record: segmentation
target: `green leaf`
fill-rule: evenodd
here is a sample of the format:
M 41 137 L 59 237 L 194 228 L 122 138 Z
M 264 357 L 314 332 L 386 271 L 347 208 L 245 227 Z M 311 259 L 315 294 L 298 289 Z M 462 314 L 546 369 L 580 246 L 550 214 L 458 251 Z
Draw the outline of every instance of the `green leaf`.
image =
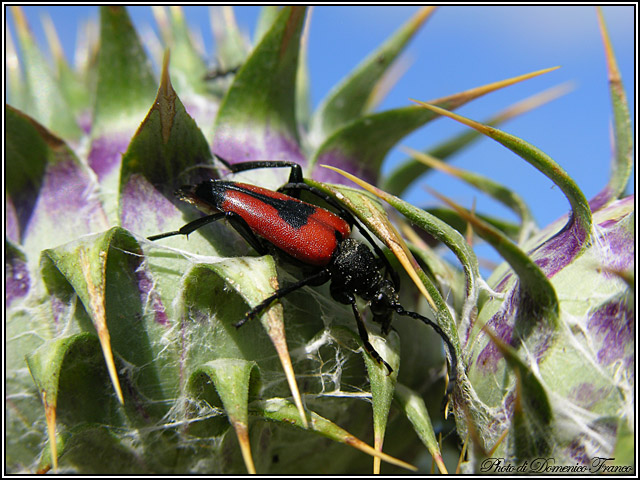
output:
M 634 432 L 625 418 L 620 418 L 618 422 L 617 431 L 617 438 L 614 452 L 612 456 L 615 457 L 614 464 L 625 468 L 628 470 L 619 470 L 613 472 L 629 473 L 631 472 L 635 463 L 635 437 Z
M 633 407 L 627 381 L 632 375 L 634 308 L 629 302 L 633 297 L 631 288 L 613 273 L 621 267 L 632 263 L 633 249 L 628 246 L 633 236 L 633 198 L 627 198 L 595 212 L 596 237 L 590 247 L 554 274 L 551 281 L 560 305 L 559 328 L 550 335 L 548 326 L 552 321 L 543 313 L 529 320 L 534 332 L 527 338 L 523 320 L 531 316 L 528 312 L 535 311 L 537 305 L 525 304 L 515 285 L 515 276 L 507 266 L 499 267 L 488 282 L 499 292 L 508 292 L 504 297 L 496 296 L 480 307 L 476 327 L 487 325 L 514 348 L 523 360 L 555 398 L 566 399 L 561 405 L 553 404 L 554 420 L 549 437 L 558 461 L 562 457 L 569 461 L 575 451 L 595 444 L 604 451 L 611 452 L 615 438 L 615 424 L 608 412 L 617 411 L 625 418 Z M 492 409 L 501 409 L 515 404 L 516 386 L 507 364 L 493 342 L 471 331 L 466 345 L 473 345 L 477 353 L 467 372 L 477 395 L 483 404 Z M 534 245 L 553 243 L 555 231 L 563 226 L 563 218 L 531 240 Z M 517 435 L 517 428 L 508 424 L 512 417 L 505 417 L 495 435 L 484 444 L 491 447 L 499 435 L 509 428 L 509 435 Z M 521 440 L 522 448 L 538 448 L 536 437 L 545 434 L 533 432 Z M 553 254 L 562 253 L 561 245 L 556 244 L 555 249 L 547 252 L 549 257 L 539 256 L 537 250 L 533 259 L 542 266 L 545 259 L 553 263 Z M 479 430 L 484 432 L 488 425 L 485 415 L 477 415 L 470 409 Z M 564 432 L 568 429 L 596 434 L 565 437 L 557 434 L 557 428 Z M 516 443 L 509 441 L 506 447 L 501 446 L 497 456 L 514 450 Z M 539 428 L 532 420 L 528 420 L 524 406 L 522 420 L 527 428 Z M 572 415 L 577 411 L 586 412 L 587 417 Z M 535 401 L 535 397 L 525 392 L 521 395 Z M 585 292 L 598 292 L 586 299 Z
M 398 163 L 398 164 L 392 171 L 381 180 L 380 188 L 394 195 L 400 196 L 424 174 L 430 172 L 433 168 L 422 162 L 414 158 L 408 158 Z M 475 131 L 468 131 L 463 133 L 438 144 L 434 147 L 426 150 L 426 154 L 432 157 L 445 161 L 483 136 Z
M 216 59 L 218 63 L 217 68 L 222 72 L 239 67 L 245 60 L 249 52 L 250 48 L 246 39 L 238 27 L 232 6 L 212 6 L 211 9 L 211 22 L 216 48 Z
M 394 195 L 401 196 L 408 187 L 415 182 L 425 173 L 430 171 L 431 167 L 413 158 L 408 158 L 397 165 L 383 180 L 380 188 Z M 492 126 L 496 126 L 549 102 L 566 93 L 571 89 L 569 85 L 563 84 L 534 95 L 511 106 L 487 119 L 483 123 Z M 478 139 L 483 138 L 482 134 L 474 130 L 467 130 L 426 150 L 425 153 L 442 161 L 446 161 Z
M 572 209 L 572 214 L 564 230 L 570 230 L 579 243 L 578 250 L 585 249 L 592 235 L 592 216 L 588 202 L 579 188 L 568 174 L 552 159 L 538 148 L 519 138 L 489 126 L 484 125 L 438 107 L 421 102 L 417 103 L 434 112 L 447 116 L 473 128 L 502 144 L 529 163 L 554 182 L 562 191 L 568 199 Z
M 230 426 L 230 422 L 226 413 L 222 402 L 210 375 L 209 370 L 205 367 L 196 369 L 189 378 L 187 386 L 187 393 L 190 397 L 186 409 L 186 415 L 189 420 L 188 429 L 189 435 L 201 438 L 207 438 L 220 436 L 227 432 Z
M 388 151 L 404 137 L 416 129 L 435 118 L 434 113 L 426 114 L 411 106 L 360 117 L 336 130 L 316 149 L 311 160 L 312 169 L 319 164 L 339 167 L 348 172 L 371 183 L 376 183 L 382 162 Z M 546 69 L 539 71 L 486 85 L 433 101 L 444 108 L 453 109 L 481 96 L 504 87 L 547 72 L 553 69 Z M 321 171 L 314 172 L 314 179 L 330 183 L 343 183 L 341 176 Z
M 256 362 L 233 358 L 220 358 L 201 365 L 192 375 L 191 384 L 199 376 L 205 375 L 213 384 L 231 423 L 243 423 L 246 427 L 248 423 L 248 412 L 247 407 L 250 396 L 256 396 L 259 389 L 260 375 Z
M 454 311 L 461 311 L 465 298 L 465 287 L 464 275 L 461 271 L 439 255 L 435 250 L 419 238 L 417 243 L 412 239 L 409 248 L 414 257 L 422 262 L 424 272 L 437 287 L 440 292 L 448 292 L 448 297 L 447 301 L 454 309 Z M 410 231 L 414 237 L 418 237 L 416 232 Z
M 378 451 L 382 451 L 388 418 L 397 381 L 398 372 L 400 367 L 400 359 L 399 338 L 395 332 L 391 332 L 386 339 L 370 334 L 369 338 L 373 347 L 394 370 L 390 375 L 384 366 L 380 364 L 363 349 L 363 354 L 371 386 L 373 416 L 374 446 Z M 374 473 L 380 473 L 380 460 L 374 458 Z
M 425 211 L 450 225 L 463 235 L 467 232 L 468 223 L 463 216 L 459 215 L 455 210 L 443 207 L 433 207 L 431 208 L 426 208 Z M 516 240 L 519 236 L 521 229 L 519 224 L 509 222 L 500 218 L 491 217 L 483 214 L 476 213 L 476 217 L 489 224 L 503 233 L 510 239 Z
M 265 264 L 272 263 L 263 258 L 238 258 L 217 259 L 210 263 L 187 264 L 183 267 L 179 264 L 175 265 L 175 275 L 182 279 L 178 290 L 181 294 L 175 315 L 184 323 L 184 342 L 186 350 L 183 354 L 186 368 L 195 369 L 213 360 L 234 358 L 251 361 L 273 356 L 273 348 L 261 329 L 259 322 L 247 324 L 240 331 L 232 325 L 240 320 L 246 311 L 247 297 L 259 297 L 259 291 L 253 287 L 252 280 L 259 284 L 263 283 Z M 166 291 L 161 283 L 157 288 L 161 298 L 171 301 L 175 296 L 175 292 Z M 269 364 L 269 368 L 278 369 L 277 360 Z M 238 284 L 235 279 L 239 279 L 243 283 Z M 261 362 L 261 368 L 268 368 Z
M 452 207 L 470 223 L 477 234 L 495 248 L 511 267 L 518 277 L 521 296 L 518 301 L 522 308 L 518 309 L 520 313 L 515 326 L 521 338 L 525 338 L 534 332 L 538 337 L 547 328 L 550 335 L 559 329 L 559 310 L 558 299 L 554 287 L 543 271 L 528 254 L 508 239 L 498 230 L 455 204 L 441 195 L 436 195 Z
M 207 66 L 200 54 L 194 46 L 192 38 L 181 7 L 179 6 L 169 6 L 169 27 L 170 31 L 169 40 L 166 47 L 172 51 L 170 69 L 177 89 L 184 96 L 190 93 L 197 93 L 201 94 L 206 93 L 207 89 L 205 81 Z
M 30 100 L 19 58 L 15 46 L 12 33 L 7 27 L 6 32 L 6 62 L 8 103 L 15 108 L 25 111 L 31 111 L 32 109 L 29 104 Z
M 626 96 L 611 43 L 601 9 L 597 8 L 598 18 L 606 55 L 611 101 L 613 109 L 613 147 L 614 155 L 610 178 L 606 188 L 590 201 L 592 210 L 597 210 L 611 201 L 621 197 L 625 192 L 633 166 L 633 138 L 630 115 Z
M 109 424 L 116 420 L 115 410 L 116 406 L 108 392 L 110 391 L 108 376 L 97 338 L 89 332 L 68 337 L 64 337 L 49 341 L 33 352 L 27 355 L 26 361 L 43 403 L 48 426 L 51 464 L 56 468 L 58 456 L 56 434 L 56 426 L 57 420 L 74 424 L 85 422 L 96 422 Z
M 296 82 L 296 95 L 295 99 L 296 111 L 296 119 L 302 130 L 308 132 L 311 119 L 312 109 L 312 102 L 310 90 L 310 74 L 308 66 L 308 44 L 309 32 L 311 21 L 311 13 L 306 18 L 305 23 L 300 42 L 301 42 L 299 55 L 298 68 Z
M 86 423 L 67 430 L 58 436 L 58 450 L 61 454 L 63 465 L 70 465 L 75 470 L 97 475 L 111 474 L 118 475 L 153 474 L 153 472 L 131 448 L 126 439 L 119 435 L 119 431 L 100 424 Z M 46 473 L 51 467 L 50 449 L 46 448 L 39 462 L 39 473 Z M 108 459 L 118 458 L 116 462 Z
M 104 229 L 108 226 L 103 208 L 96 197 L 97 186 L 85 165 L 81 163 L 67 144 L 33 119 L 7 105 L 6 112 L 6 126 L 7 140 L 6 144 L 7 164 L 6 170 L 8 202 L 15 216 L 9 226 L 9 236 L 22 244 L 27 252 L 35 259 L 42 249 L 70 241 L 78 236 Z
M 250 306 L 254 307 L 273 294 L 278 286 L 274 260 L 271 256 L 264 256 L 255 262 L 256 267 L 261 267 L 262 275 L 258 274 L 258 270 L 253 270 L 250 277 L 235 269 L 229 269 L 225 264 L 220 264 L 219 274 L 242 295 Z M 298 385 L 295 377 L 286 339 L 282 309 L 271 307 L 262 313 L 260 320 L 266 332 L 269 336 L 277 352 L 292 395 L 303 422 L 306 426 L 306 418 Z
M 281 308 L 274 305 L 263 312 L 260 321 L 273 346 L 251 339 L 251 331 L 244 326 L 242 331 L 238 333 L 233 325 L 242 319 L 247 309 L 236 303 L 225 317 L 235 319 L 232 323 L 218 326 L 219 333 L 208 328 L 194 337 L 200 341 L 215 333 L 208 342 L 216 345 L 215 356 L 208 350 L 191 350 L 193 357 L 189 359 L 190 364 L 200 365 L 214 358 L 243 358 L 247 360 L 263 359 L 261 365 L 265 366 L 265 359 L 271 357 L 272 361 L 268 362 L 273 368 L 277 368 L 272 348 L 275 348 L 294 400 L 302 416 L 304 411 L 287 346 Z M 211 305 L 211 290 L 214 283 L 224 280 L 217 288 L 222 289 L 227 285 L 235 290 L 250 307 L 257 305 L 274 292 L 277 286 L 275 264 L 271 256 L 235 258 L 200 266 L 188 276 L 185 285 L 184 311 L 183 316 L 187 316 L 194 303 L 206 312 L 215 311 L 220 307 Z M 215 274 L 219 279 L 202 280 L 206 269 Z M 222 342 L 222 335 L 229 338 Z
M 63 308 L 53 299 L 48 298 L 42 292 L 35 267 L 26 265 L 27 258 L 21 250 L 10 242 L 5 241 L 6 296 L 5 345 L 5 360 L 6 430 L 7 434 L 21 441 L 7 443 L 5 454 L 8 467 L 15 471 L 25 471 L 32 468 L 34 460 L 41 454 L 43 433 L 47 431 L 41 396 L 28 370 L 25 355 L 35 351 L 56 334 L 57 326 L 70 336 L 79 330 L 67 327 L 63 318 L 54 315 L 62 312 Z M 54 324 L 48 320 L 53 317 L 58 321 Z M 30 262 L 37 261 L 37 257 Z
M 137 126 L 152 103 L 157 85 L 150 62 L 138 37 L 125 8 L 120 6 L 102 6 L 100 10 L 100 48 L 98 56 L 98 77 L 95 110 L 94 109 L 92 136 L 95 142 L 98 136 L 114 132 L 129 131 Z
M 57 417 L 63 422 L 77 423 L 88 422 L 112 422 L 113 409 L 116 405 L 113 399 L 107 373 L 97 337 L 88 332 L 48 341 L 35 351 L 27 355 L 27 364 L 46 406 L 57 409 Z
M 176 199 L 174 192 L 180 185 L 200 182 L 211 176 L 211 154 L 205 138 L 193 119 L 187 114 L 183 105 L 172 86 L 168 70 L 168 56 L 165 56 L 161 83 L 155 100 L 145 119 L 133 138 L 122 160 L 119 213 L 121 224 L 129 230 L 146 235 L 156 234 L 177 229 L 187 223 L 180 210 L 188 212 L 187 221 L 197 218 L 196 209 Z M 201 241 L 202 231 L 198 231 L 188 248 L 192 251 L 212 252 L 211 245 Z M 186 247 L 186 239 L 175 239 L 171 242 Z
M 141 252 L 137 243 L 129 233 L 117 227 L 104 233 L 86 237 L 76 242 L 47 250 L 43 254 L 66 279 L 80 299 L 92 321 L 93 331 L 97 332 L 117 395 L 123 401 L 119 379 L 113 363 L 113 352 L 128 363 L 139 367 L 135 389 L 147 398 L 166 398 L 177 389 L 177 380 L 161 382 L 157 372 L 168 370 L 166 355 L 172 352 L 157 341 L 166 333 L 168 327 L 164 313 L 153 296 L 148 275 L 141 266 Z M 164 413 L 164 405 L 150 405 L 145 415 L 161 417 Z M 135 417 L 143 412 L 134 410 L 129 413 Z M 160 356 L 158 352 L 166 350 L 165 355 Z M 147 296 L 144 306 L 141 300 Z
M 311 430 L 334 441 L 344 443 L 360 450 L 370 455 L 378 457 L 387 462 L 414 471 L 416 468 L 404 462 L 377 451 L 325 418 L 314 412 L 309 412 Z M 286 400 L 281 398 L 271 398 L 271 399 L 252 402 L 249 406 L 250 413 L 261 418 L 300 428 L 303 424 L 302 419 L 293 404 Z
M 43 127 L 30 117 L 8 105 L 6 111 L 6 131 L 7 147 L 6 177 L 7 199 L 11 206 L 13 211 L 8 222 L 8 235 L 16 242 L 20 242 L 27 225 L 27 221 L 33 213 L 38 193 L 41 188 L 47 164 L 47 158 L 52 156 L 52 146 L 62 143 L 58 138 L 53 136 Z
M 423 7 L 388 39 L 359 64 L 349 75 L 333 88 L 329 94 L 322 102 L 314 114 L 310 131 L 310 135 L 315 144 L 320 143 L 335 131 L 362 116 L 366 109 L 369 98 L 383 75 L 428 18 L 433 11 L 435 7 Z
M 311 161 L 312 165 L 327 165 L 336 166 L 346 170 L 358 177 L 373 183 L 377 180 L 382 162 L 388 151 L 409 133 L 433 119 L 435 115 L 426 115 L 413 107 L 406 107 L 363 116 L 335 131 L 317 148 Z M 314 178 L 327 183 L 339 183 L 343 181 L 340 177 L 320 170 L 316 170 L 312 173 Z
M 535 225 L 532 214 L 523 199 L 515 192 L 501 184 L 485 176 L 466 170 L 448 165 L 435 158 L 414 150 L 406 149 L 408 153 L 412 154 L 414 158 L 432 167 L 456 177 L 480 191 L 485 193 L 511 210 L 521 219 L 521 226 L 518 244 L 527 239 Z
M 82 115 L 88 113 L 91 101 L 91 95 L 88 84 L 84 80 L 81 73 L 73 70 L 69 64 L 65 56 L 54 24 L 49 15 L 42 16 L 42 22 L 48 42 L 50 51 L 56 66 L 56 79 L 66 100 L 73 112 L 74 118 L 80 119 Z
M 253 42 L 257 45 L 271 28 L 280 14 L 281 7 L 277 6 L 263 6 L 260 11 L 253 37 Z
M 261 158 L 265 159 L 303 161 L 298 144 L 298 136 L 295 107 L 292 95 L 296 88 L 295 84 L 298 68 L 299 43 L 305 13 L 304 7 L 285 7 L 280 12 L 276 20 L 238 72 L 222 103 L 216 120 L 213 147 L 215 153 L 232 162 Z
M 113 225 L 118 222 L 117 204 L 111 200 L 115 197 L 106 193 L 118 191 L 122 153 L 126 150 L 135 130 L 141 122 L 153 101 L 157 83 L 154 78 L 151 65 L 139 40 L 124 6 L 103 6 L 100 10 L 100 46 L 97 62 L 97 81 L 95 107 L 93 113 L 90 151 L 88 157 L 88 165 L 95 171 L 103 192 L 107 215 Z
M 19 7 L 14 6 L 12 10 L 22 54 L 24 73 L 25 87 L 29 99 L 21 104 L 28 108 L 27 113 L 32 116 L 49 129 L 66 139 L 78 139 L 82 132 L 73 115 L 73 111 L 67 102 L 63 90 L 50 69 L 48 62 L 36 44 L 22 11 Z
M 402 410 L 413 426 L 415 431 L 437 464 L 441 473 L 447 473 L 429 415 L 423 399 L 414 391 L 402 384 L 397 384 L 394 398 Z
M 553 448 L 552 424 L 553 412 L 545 389 L 534 372 L 517 354 L 515 350 L 503 342 L 493 334 L 489 333 L 491 339 L 505 359 L 509 367 L 515 375 L 516 384 L 513 416 L 510 434 L 511 450 L 515 454 L 516 463 L 520 464 L 526 460 L 550 456 Z
M 259 370 L 255 362 L 249 362 L 239 359 L 218 359 L 202 365 L 192 376 L 190 383 L 195 386 L 194 381 L 207 377 L 212 381 L 230 422 L 234 427 L 243 455 L 247 469 L 249 473 L 256 473 L 249 445 L 248 428 L 248 406 L 250 385 L 253 373 L 254 392 L 258 386 L 254 384 L 259 381 Z

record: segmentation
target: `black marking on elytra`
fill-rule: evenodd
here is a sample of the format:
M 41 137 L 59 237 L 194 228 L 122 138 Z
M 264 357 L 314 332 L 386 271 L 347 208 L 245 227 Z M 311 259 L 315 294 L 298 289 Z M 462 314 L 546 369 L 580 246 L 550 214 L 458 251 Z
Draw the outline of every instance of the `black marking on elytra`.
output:
M 316 212 L 317 207 L 294 199 L 289 200 L 276 198 L 249 190 L 233 182 L 230 182 L 217 180 L 217 181 L 203 183 L 197 186 L 194 192 L 195 196 L 204 201 L 210 203 L 220 209 L 225 200 L 226 193 L 230 191 L 235 191 L 253 197 L 261 202 L 274 208 L 280 218 L 293 228 L 300 229 L 306 225 L 310 216 Z

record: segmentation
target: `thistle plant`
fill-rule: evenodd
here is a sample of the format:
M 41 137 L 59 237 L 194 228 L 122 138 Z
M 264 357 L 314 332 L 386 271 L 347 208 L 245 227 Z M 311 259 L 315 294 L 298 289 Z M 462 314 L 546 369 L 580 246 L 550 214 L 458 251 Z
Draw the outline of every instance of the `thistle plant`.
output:
M 481 123 L 451 112 L 471 100 L 551 70 L 538 71 L 425 102 L 419 98 L 404 107 L 376 113 L 370 105 L 392 63 L 434 10 L 423 8 L 356 68 L 311 113 L 305 44 L 307 11 L 304 7 L 264 8 L 251 44 L 240 33 L 229 8 L 215 11 L 216 67 L 212 70 L 195 47 L 180 9 L 155 9 L 164 48 L 157 50 L 158 76 L 123 7 L 101 7 L 99 36 L 85 46 L 84 62 L 74 70 L 58 55 L 54 72 L 33 40 L 20 9 L 14 11 L 21 61 L 9 45 L 7 70 L 12 99 L 6 109 L 6 373 L 7 467 L 11 472 L 146 473 L 347 473 L 428 471 L 431 458 L 438 471 L 480 472 L 493 459 L 534 469 L 536 459 L 554 459 L 555 465 L 591 466 L 593 457 L 614 457 L 620 468 L 633 467 L 634 415 L 634 197 L 625 195 L 632 164 L 633 147 L 627 102 L 602 19 L 613 108 L 614 156 L 610 180 L 590 202 L 560 165 L 534 146 L 497 128 L 501 123 L 555 96 L 556 91 L 533 98 Z M 334 198 L 377 237 L 388 258 L 402 273 L 402 304 L 434 319 L 451 340 L 458 360 L 453 388 L 441 408 L 451 358 L 437 335 L 412 319 L 396 318 L 387 337 L 370 325 L 370 343 L 393 368 L 391 375 L 364 350 L 350 309 L 331 300 L 327 287 L 299 289 L 238 330 L 233 326 L 249 308 L 301 276 L 301 269 L 256 253 L 221 221 L 184 236 L 153 242 L 146 237 L 177 229 L 201 214 L 173 196 L 177 187 L 211 178 L 240 180 L 275 189 L 286 180 L 273 170 L 230 175 L 215 155 L 234 163 L 249 160 L 287 160 L 303 165 L 307 183 Z M 540 230 L 518 194 L 495 181 L 448 165 L 448 158 L 482 136 L 495 140 L 549 178 L 567 198 L 571 209 L 567 216 Z M 520 217 L 520 224 L 468 210 L 436 192 L 444 207 L 424 210 L 400 198 L 422 173 L 443 169 L 503 203 Z M 473 129 L 426 152 L 409 151 L 409 158 L 383 178 L 379 171 L 387 153 L 407 135 L 440 116 L 451 117 Z M 494 247 L 505 262 L 484 279 L 471 244 L 479 237 Z M 459 466 L 443 461 L 445 448 L 460 456 Z M 441 256 L 442 248 L 454 252 L 458 265 Z

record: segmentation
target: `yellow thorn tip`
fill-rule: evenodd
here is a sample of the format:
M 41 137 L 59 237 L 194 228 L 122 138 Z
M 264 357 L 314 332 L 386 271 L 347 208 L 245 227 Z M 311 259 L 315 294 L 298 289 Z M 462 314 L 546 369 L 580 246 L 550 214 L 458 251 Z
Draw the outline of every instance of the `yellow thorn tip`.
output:
M 249 474 L 256 474 L 256 471 L 252 456 L 248 433 L 248 428 L 246 424 L 241 422 L 233 422 L 234 427 L 241 451 L 245 465 Z
M 45 409 L 45 413 L 51 456 L 51 464 L 54 471 L 56 471 L 58 467 L 58 458 L 56 434 L 56 406 L 48 404 L 46 397 L 46 391 L 42 391 L 42 397 Z

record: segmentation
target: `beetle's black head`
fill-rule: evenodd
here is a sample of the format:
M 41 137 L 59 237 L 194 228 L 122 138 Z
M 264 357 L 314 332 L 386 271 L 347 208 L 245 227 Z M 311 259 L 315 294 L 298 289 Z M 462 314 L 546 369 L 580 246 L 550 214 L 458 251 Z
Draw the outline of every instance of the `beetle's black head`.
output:
M 174 192 L 175 195 L 178 199 L 192 203 L 192 199 L 194 195 L 194 191 L 196 187 L 195 185 L 183 185 Z
M 381 323 L 383 332 L 387 334 L 392 315 L 399 300 L 392 282 L 384 278 L 380 270 L 380 264 L 367 245 L 352 238 L 348 238 L 341 242 L 335 256 L 331 269 L 332 288 L 336 291 L 346 291 L 357 295 L 370 303 L 374 321 Z
M 195 185 L 184 185 L 177 189 L 174 193 L 177 198 L 193 205 L 201 211 L 208 214 L 218 212 L 217 201 L 213 187 L 216 182 L 208 180 Z

